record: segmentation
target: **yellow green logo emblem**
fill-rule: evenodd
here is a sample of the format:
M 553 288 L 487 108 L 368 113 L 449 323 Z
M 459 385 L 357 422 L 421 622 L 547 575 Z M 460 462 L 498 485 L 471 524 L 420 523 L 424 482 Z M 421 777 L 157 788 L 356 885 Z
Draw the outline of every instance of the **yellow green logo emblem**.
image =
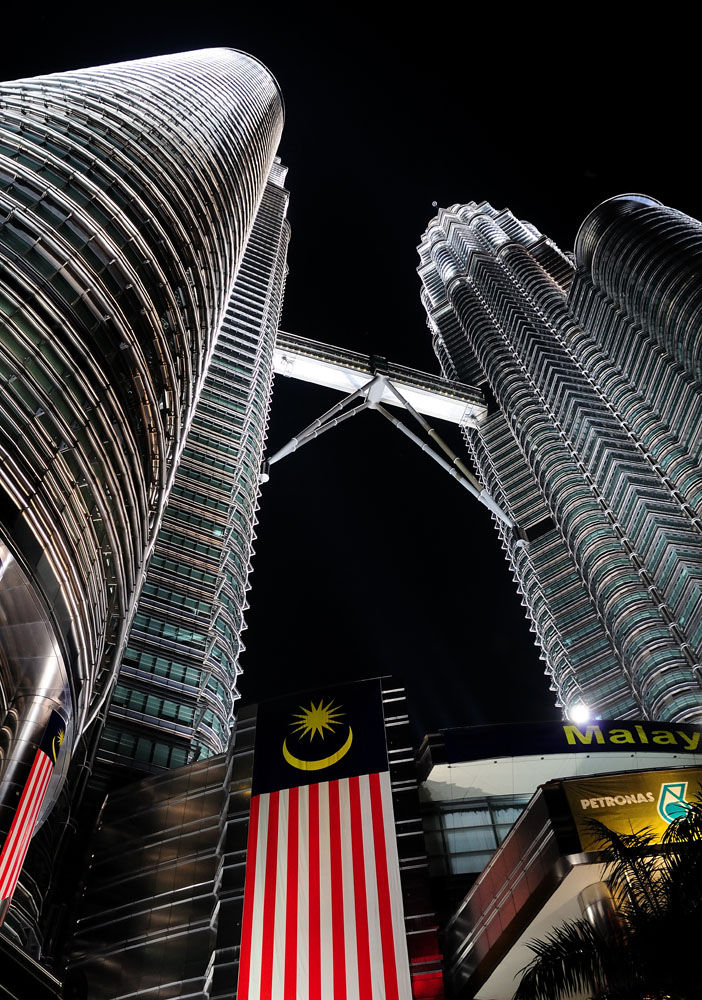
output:
M 660 816 L 668 824 L 685 816 L 691 805 L 686 801 L 687 782 L 662 783 L 657 808 Z

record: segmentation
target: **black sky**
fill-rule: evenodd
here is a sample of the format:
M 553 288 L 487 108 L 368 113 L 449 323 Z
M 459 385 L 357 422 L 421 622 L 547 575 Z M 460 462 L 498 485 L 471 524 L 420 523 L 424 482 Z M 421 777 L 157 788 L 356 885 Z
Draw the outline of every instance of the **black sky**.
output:
M 626 191 L 642 191 L 699 218 L 702 213 L 698 166 L 695 58 L 691 26 L 666 9 L 653 16 L 583 6 L 514 12 L 506 5 L 339 6 L 170 4 L 106 5 L 69 4 L 19 7 L 4 15 L 3 75 L 4 79 L 214 45 L 227 45 L 251 52 L 268 65 L 281 84 L 286 104 L 286 125 L 280 155 L 289 168 L 291 243 L 283 329 L 437 372 L 419 299 L 416 245 L 433 212 L 432 205 L 485 199 L 530 221 L 569 250 L 581 220 L 602 199 Z M 366 413 L 277 465 L 262 498 L 241 688 L 245 702 L 322 683 L 395 672 L 407 681 L 417 734 L 439 726 L 555 717 L 553 699 L 489 517 L 461 488 L 375 414 Z M 269 428 L 272 452 L 337 399 L 333 393 L 278 378 Z M 445 431 L 454 447 L 460 443 L 454 428 Z

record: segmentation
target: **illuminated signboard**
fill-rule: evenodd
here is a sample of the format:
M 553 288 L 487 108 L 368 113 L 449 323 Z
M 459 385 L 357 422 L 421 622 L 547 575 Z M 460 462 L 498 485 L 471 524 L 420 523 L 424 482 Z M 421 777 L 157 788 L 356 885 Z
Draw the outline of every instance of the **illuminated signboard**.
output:
M 683 754 L 702 754 L 702 727 L 693 725 L 649 722 L 597 721 L 580 725 L 564 722 L 530 723 L 473 727 L 441 731 L 441 736 L 445 745 L 447 762 L 454 763 L 483 759 L 534 754 L 603 753 L 641 751 Z
M 659 841 L 672 821 L 685 813 L 689 802 L 702 790 L 702 768 L 681 768 L 673 770 L 662 770 L 593 777 L 564 781 L 564 788 L 577 829 L 583 850 L 597 850 L 598 838 L 589 821 L 595 819 L 617 833 L 630 834 L 647 830 Z

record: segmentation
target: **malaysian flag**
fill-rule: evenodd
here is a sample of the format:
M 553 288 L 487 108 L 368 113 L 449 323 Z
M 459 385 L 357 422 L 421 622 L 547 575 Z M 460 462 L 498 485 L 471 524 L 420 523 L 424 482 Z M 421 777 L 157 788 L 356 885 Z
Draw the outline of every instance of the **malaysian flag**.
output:
M 380 686 L 379 682 L 364 682 L 262 705 L 258 714 L 237 1000 L 408 1000 L 412 997 Z
M 40 744 L 37 750 L 6 839 L 0 853 L 0 914 L 6 911 L 15 890 L 20 873 L 65 734 L 66 724 L 59 712 L 52 712 Z

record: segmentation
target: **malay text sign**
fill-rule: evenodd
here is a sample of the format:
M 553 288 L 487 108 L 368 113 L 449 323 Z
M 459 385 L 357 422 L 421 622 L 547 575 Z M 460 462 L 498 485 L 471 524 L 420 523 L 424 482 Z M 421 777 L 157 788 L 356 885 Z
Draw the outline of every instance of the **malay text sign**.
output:
M 643 721 L 638 722 L 599 720 L 581 725 L 566 722 L 527 723 L 450 729 L 442 732 L 448 763 L 454 763 L 475 760 L 532 754 L 593 753 L 631 752 L 632 751 L 689 755 L 702 754 L 702 727 L 689 724 L 673 724 Z

